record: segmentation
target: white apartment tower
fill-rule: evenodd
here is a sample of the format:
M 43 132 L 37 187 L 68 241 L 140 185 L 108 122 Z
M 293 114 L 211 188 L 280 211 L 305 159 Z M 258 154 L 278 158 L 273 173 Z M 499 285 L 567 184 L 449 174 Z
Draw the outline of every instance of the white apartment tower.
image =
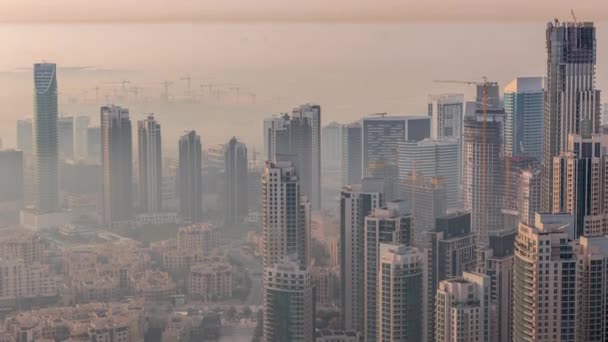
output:
M 305 196 L 301 195 L 299 179 L 294 165 L 287 161 L 273 162 L 267 161 L 262 174 L 262 200 L 263 222 L 262 227 L 263 231 L 264 247 L 263 263 L 265 268 L 270 267 L 279 262 L 288 255 L 295 254 L 300 264 L 306 266 L 310 266 L 310 205 Z
M 515 244 L 515 255 L 513 289 L 513 341 L 529 342 L 544 341 L 553 341 L 572 342 L 576 341 L 575 326 L 578 316 L 576 308 L 577 298 L 577 274 L 576 244 L 571 239 L 573 224 L 573 217 L 569 214 L 536 214 L 534 225 L 520 223 Z
M 437 291 L 436 304 L 436 342 L 450 342 L 471 341 L 490 342 L 490 278 L 484 274 L 464 272 L 462 277 L 442 281 Z

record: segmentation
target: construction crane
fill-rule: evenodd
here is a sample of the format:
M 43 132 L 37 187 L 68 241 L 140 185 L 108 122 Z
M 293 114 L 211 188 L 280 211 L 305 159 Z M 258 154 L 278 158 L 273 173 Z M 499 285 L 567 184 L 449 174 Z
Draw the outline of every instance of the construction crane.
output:
M 384 116 L 385 118 L 388 114 L 385 112 L 381 113 L 374 113 L 367 115 L 370 116 L 379 116 L 384 118 Z
M 185 81 L 187 81 L 187 89 L 185 95 L 187 98 L 191 98 L 192 95 L 191 90 L 191 80 L 192 80 L 191 76 L 188 75 L 188 76 L 181 77 L 180 80 Z
M 130 84 L 131 82 L 128 80 L 121 80 L 123 81 L 113 82 L 104 82 L 104 84 L 121 84 L 122 86 L 122 93 L 126 100 L 127 95 L 127 91 L 126 84 Z
M 173 83 L 173 82 L 166 80 L 161 83 L 161 84 L 163 87 L 162 99 L 166 102 L 169 102 L 170 97 L 169 92 L 169 88 Z
M 486 231 L 487 227 L 487 202 L 486 195 L 487 191 L 486 186 L 487 180 L 487 123 L 488 101 L 488 87 L 497 84 L 494 82 L 488 82 L 487 77 L 483 76 L 481 81 L 442 80 L 435 80 L 434 83 L 450 83 L 470 85 L 474 85 L 477 87 L 482 87 L 482 97 L 481 101 L 482 109 L 482 155 L 481 176 L 482 180 L 481 185 L 481 196 L 482 200 L 481 207 L 481 219 L 479 237 L 482 244 L 487 243 L 488 239 Z M 510 167 L 509 159 L 507 159 L 507 174 Z

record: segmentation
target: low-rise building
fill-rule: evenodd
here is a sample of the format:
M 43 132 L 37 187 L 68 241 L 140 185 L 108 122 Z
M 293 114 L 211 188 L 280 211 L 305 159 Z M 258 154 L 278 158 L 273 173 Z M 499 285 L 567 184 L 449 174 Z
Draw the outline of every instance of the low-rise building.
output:
M 115 303 L 95 303 L 66 307 L 51 308 L 22 312 L 8 317 L 5 322 L 5 335 L 11 336 L 15 341 L 26 342 L 42 341 L 46 340 L 55 341 L 75 341 L 84 342 L 88 341 L 125 342 L 143 342 L 146 329 L 146 322 L 143 309 L 143 300 Z
M 218 299 L 232 298 L 233 283 L 232 266 L 226 262 L 217 262 L 215 263 L 205 263 L 197 264 L 191 267 L 187 282 L 188 294 L 193 298 L 202 300 L 206 302 Z

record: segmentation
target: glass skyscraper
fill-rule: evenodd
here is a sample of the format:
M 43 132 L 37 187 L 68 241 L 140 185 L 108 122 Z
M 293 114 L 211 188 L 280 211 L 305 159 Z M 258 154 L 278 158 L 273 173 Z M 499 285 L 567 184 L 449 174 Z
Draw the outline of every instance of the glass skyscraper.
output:
M 58 167 L 58 134 L 57 130 L 58 110 L 58 101 L 56 71 L 56 65 L 52 63 L 39 63 L 34 65 L 34 81 L 35 85 L 34 100 L 33 141 L 34 165 L 35 203 L 36 210 L 40 213 L 56 212 L 59 208 Z
M 506 156 L 524 156 L 538 158 L 542 158 L 543 148 L 543 140 L 542 136 L 543 132 L 544 108 L 544 77 L 519 77 L 514 80 L 505 87 L 504 96 L 504 104 L 506 117 L 504 131 L 504 151 Z

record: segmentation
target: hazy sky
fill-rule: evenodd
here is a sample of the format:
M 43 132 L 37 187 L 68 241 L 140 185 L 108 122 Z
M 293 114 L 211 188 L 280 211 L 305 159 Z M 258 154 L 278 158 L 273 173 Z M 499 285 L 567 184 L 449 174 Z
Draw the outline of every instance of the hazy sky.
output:
M 262 119 L 306 102 L 315 102 L 323 105 L 323 121 L 352 122 L 369 113 L 380 112 L 424 115 L 428 94 L 444 92 L 472 93 L 472 87 L 433 83 L 437 79 L 479 80 L 484 75 L 503 86 L 515 77 L 544 75 L 546 71 L 545 24 L 554 17 L 569 21 L 571 1 L 554 0 L 468 1 L 435 0 L 413 1 L 320 0 L 298 1 L 259 0 L 255 1 L 218 0 L 206 1 L 113 0 L 97 1 L 65 0 L 41 1 L 26 0 L 16 1 L 0 0 L 0 136 L 7 146 L 14 146 L 15 120 L 32 115 L 32 64 L 44 60 L 57 63 L 60 95 L 60 113 L 68 115 L 89 115 L 95 124 L 106 95 L 120 94 L 122 79 L 140 88 L 140 97 L 152 99 L 147 104 L 126 102 L 110 97 L 110 101 L 129 106 L 133 119 L 140 119 L 148 112 L 154 112 L 162 124 L 165 148 L 174 149 L 179 135 L 186 129 L 198 129 L 206 144 L 226 142 L 234 135 L 260 148 Z M 187 75 L 192 76 L 192 91 L 201 91 L 200 84 L 219 83 L 236 85 L 257 95 L 257 103 L 207 102 L 193 108 L 160 105 L 158 101 L 162 80 L 172 81 L 170 93 L 177 98 L 185 93 L 186 82 L 179 79 Z M 608 81 L 608 68 L 604 68 L 604 54 L 608 41 L 603 19 L 608 19 L 608 1 L 577 1 L 575 10 L 579 20 L 596 20 L 598 45 L 597 83 L 601 89 Z M 95 102 L 95 87 L 100 87 L 100 100 Z
M 0 3 L 0 21 L 16 22 L 23 21 L 97 21 L 101 22 L 116 21 L 183 21 L 187 20 L 202 21 L 232 20 L 237 21 L 330 21 L 341 20 L 364 21 L 409 20 L 476 20 L 480 21 L 505 20 L 545 20 L 557 16 L 564 17 L 573 7 L 579 17 L 595 20 L 608 20 L 608 3 L 604 0 L 512 0 L 508 1 L 488 0 L 318 0 L 295 1 L 275 0 L 113 0 L 94 1 L 72 0 L 21 0 L 17 1 L 3 0 Z

